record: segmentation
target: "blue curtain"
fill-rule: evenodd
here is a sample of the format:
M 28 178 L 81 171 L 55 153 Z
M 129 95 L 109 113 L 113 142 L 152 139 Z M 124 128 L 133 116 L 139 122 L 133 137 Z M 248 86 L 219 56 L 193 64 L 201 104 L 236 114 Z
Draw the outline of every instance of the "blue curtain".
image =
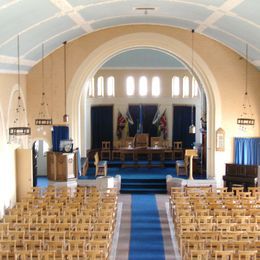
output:
M 143 125 L 144 133 L 149 133 L 149 136 L 152 137 L 158 136 L 158 129 L 157 125 L 152 124 L 153 119 L 157 111 L 158 107 L 157 105 L 143 105 Z
M 235 162 L 236 164 L 247 165 L 260 165 L 260 138 L 235 138 L 235 143 L 234 141 L 235 147 Z
M 95 106 L 91 107 L 91 131 L 92 149 L 97 149 L 101 148 L 102 144 L 102 141 L 110 141 L 112 145 L 113 141 L 113 106 L 111 105 L 106 105 L 104 106 Z
M 53 151 L 55 152 L 59 152 L 59 147 L 61 139 L 62 140 L 69 140 L 69 127 L 67 126 L 53 126 L 52 137 Z
M 192 145 L 195 141 L 195 134 L 190 134 L 189 131 L 189 127 L 191 124 L 191 106 L 173 106 L 173 127 L 172 138 L 173 142 L 176 141 L 182 141 L 183 147 L 184 148 L 192 148 Z M 195 113 L 196 107 L 193 107 L 193 121 L 196 126 L 195 118 L 196 112 Z
M 136 133 L 148 133 L 150 137 L 151 136 L 156 136 L 158 135 L 157 126 L 153 125 L 152 122 L 155 115 L 157 111 L 157 105 L 146 105 L 140 104 L 142 105 L 129 105 L 129 111 L 134 122 L 134 124 L 133 125 L 129 124 L 129 136 L 135 136 Z M 140 127 L 141 124 L 141 129 Z
M 141 120 L 139 120 L 140 114 L 140 106 L 138 105 L 129 105 L 129 109 L 128 110 L 133 120 L 134 124 L 129 124 L 129 135 L 130 137 L 134 137 L 138 130 L 139 121 Z

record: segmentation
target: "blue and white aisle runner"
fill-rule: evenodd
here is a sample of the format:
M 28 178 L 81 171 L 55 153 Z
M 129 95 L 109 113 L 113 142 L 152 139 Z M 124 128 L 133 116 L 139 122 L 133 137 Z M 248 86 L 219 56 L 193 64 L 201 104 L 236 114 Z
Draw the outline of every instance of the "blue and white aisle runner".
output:
M 154 259 L 159 260 L 165 260 L 164 251 L 164 247 L 161 227 L 159 213 L 157 207 L 155 195 L 150 194 L 141 195 L 137 194 L 132 195 L 131 218 L 131 234 L 130 245 L 129 260 L 140 260 L 145 259 L 150 260 Z

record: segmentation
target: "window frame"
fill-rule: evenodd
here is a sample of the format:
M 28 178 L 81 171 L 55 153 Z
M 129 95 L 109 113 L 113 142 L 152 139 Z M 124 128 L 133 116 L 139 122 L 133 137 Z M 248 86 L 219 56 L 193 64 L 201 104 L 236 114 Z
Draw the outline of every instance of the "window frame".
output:
M 115 77 L 113 76 L 109 76 L 108 78 L 107 76 L 106 83 L 106 91 L 107 89 L 106 93 L 108 97 L 114 97 L 115 95 Z M 113 88 L 111 90 L 111 94 L 109 90 L 110 87 Z M 110 79 L 112 83 L 111 83 L 112 85 L 110 86 L 110 81 Z
M 148 94 L 148 81 L 147 76 L 141 76 L 139 79 L 139 84 L 138 89 L 139 89 L 138 93 L 139 91 L 139 96 L 144 97 L 146 97 Z M 141 82 L 144 80 L 146 82 Z M 143 84 L 144 86 L 146 88 L 143 88 Z
M 134 96 L 135 92 L 135 78 L 132 76 L 127 76 L 126 81 L 126 96 Z M 132 90 L 129 94 L 129 88 L 130 86 L 128 85 L 131 83 L 132 85 Z M 129 83 L 130 79 L 131 81 L 132 82 Z
M 104 78 L 103 76 L 99 76 L 97 79 L 97 90 L 96 88 L 97 92 L 97 97 L 104 97 Z
M 172 79 L 172 97 L 180 97 L 181 88 L 180 83 L 180 77 L 178 76 L 173 76 Z M 175 88 L 176 88 L 178 87 L 178 94 L 175 94 Z M 177 86 L 177 82 L 175 85 L 175 81 L 178 80 L 178 84 Z
M 152 86 L 151 93 L 153 97 L 159 97 L 161 93 L 161 80 L 159 76 L 153 76 L 152 79 Z

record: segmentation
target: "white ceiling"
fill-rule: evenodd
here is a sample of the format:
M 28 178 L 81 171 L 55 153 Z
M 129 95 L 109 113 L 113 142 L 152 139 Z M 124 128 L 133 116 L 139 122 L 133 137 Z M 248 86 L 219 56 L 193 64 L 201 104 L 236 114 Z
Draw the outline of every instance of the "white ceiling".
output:
M 205 35 L 222 43 L 237 52 L 242 56 L 245 56 L 245 44 L 248 43 L 249 49 L 248 54 L 250 62 L 260 69 L 260 0 L 139 0 L 0 0 L 0 72 L 17 72 L 17 34 L 20 34 L 21 71 L 28 72 L 41 58 L 41 46 L 44 41 L 46 55 L 60 47 L 65 40 L 70 41 L 93 31 L 124 24 L 156 24 L 172 26 L 190 30 L 194 28 L 196 32 Z M 154 8 L 154 10 L 135 10 L 139 8 Z

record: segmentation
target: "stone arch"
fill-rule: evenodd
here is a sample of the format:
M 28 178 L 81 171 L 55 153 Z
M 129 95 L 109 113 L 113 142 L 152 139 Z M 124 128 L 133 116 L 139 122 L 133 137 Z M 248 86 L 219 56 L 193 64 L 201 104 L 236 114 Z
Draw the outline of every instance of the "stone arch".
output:
M 133 33 L 122 36 L 120 36 L 106 42 L 91 52 L 81 64 L 73 76 L 68 89 L 68 96 L 71 97 L 70 101 L 67 105 L 69 114 L 71 119 L 70 123 L 71 135 L 77 147 L 80 143 L 80 129 L 79 125 L 80 119 L 79 113 L 80 109 L 80 99 L 85 81 L 91 78 L 96 72 L 107 60 L 125 50 L 136 48 L 152 48 L 160 50 L 179 58 L 184 63 L 191 67 L 191 60 L 190 55 L 191 51 L 190 46 L 174 38 L 157 33 L 148 33 Z M 207 120 L 208 124 L 207 133 L 207 171 L 210 176 L 214 177 L 215 167 L 215 126 L 218 125 L 221 119 L 221 105 L 219 92 L 216 80 L 213 73 L 209 68 L 207 64 L 199 55 L 195 50 L 194 52 L 193 70 L 203 85 L 207 100 Z

